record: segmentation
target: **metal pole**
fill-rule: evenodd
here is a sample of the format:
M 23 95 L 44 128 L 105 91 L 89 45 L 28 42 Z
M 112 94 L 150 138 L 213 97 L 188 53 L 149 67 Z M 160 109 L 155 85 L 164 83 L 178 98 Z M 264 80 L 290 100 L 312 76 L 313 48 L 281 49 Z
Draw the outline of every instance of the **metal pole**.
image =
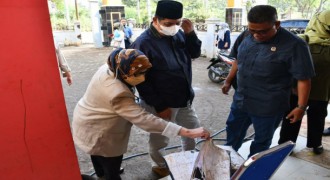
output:
M 78 9 L 77 0 L 75 0 L 75 4 L 76 18 L 77 22 L 79 19 Z

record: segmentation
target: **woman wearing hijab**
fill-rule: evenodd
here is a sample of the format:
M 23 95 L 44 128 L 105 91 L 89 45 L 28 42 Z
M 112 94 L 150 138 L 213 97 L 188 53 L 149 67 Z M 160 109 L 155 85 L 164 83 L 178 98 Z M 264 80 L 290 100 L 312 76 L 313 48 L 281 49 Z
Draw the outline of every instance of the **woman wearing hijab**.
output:
M 141 51 L 133 49 L 116 49 L 110 55 L 106 65 L 102 65 L 94 75 L 84 95 L 79 101 L 74 110 L 72 126 L 73 138 L 76 145 L 85 152 L 91 155 L 91 159 L 97 176 L 100 177 L 104 176 L 106 180 L 117 180 L 121 179 L 119 174 L 123 156 L 127 149 L 131 127 L 133 124 L 142 129 L 148 132 L 157 133 L 170 137 L 174 137 L 178 135 L 193 138 L 200 137 L 209 139 L 210 133 L 203 128 L 187 129 L 171 122 L 166 121 L 147 112 L 136 103 L 134 94 L 132 92 L 132 88 L 138 84 L 144 81 L 147 70 L 152 66 L 147 58 Z
M 125 36 L 123 29 L 117 28 L 119 27 L 114 27 L 114 36 L 112 40 L 113 40 L 113 45 L 111 45 L 115 48 L 125 48 L 125 44 L 124 40 Z
M 322 138 L 323 129 L 325 124 L 325 118 L 327 115 L 327 108 L 330 97 L 330 23 L 330 10 L 325 10 L 314 15 L 306 27 L 305 34 L 301 35 L 308 43 L 312 57 L 316 74 L 317 75 L 310 80 L 312 84 L 308 102 L 308 109 L 306 106 L 304 110 L 307 108 L 307 147 L 312 148 L 315 154 L 319 154 L 323 153 Z M 293 123 L 286 119 L 284 119 L 282 125 L 279 143 L 283 143 L 289 140 L 296 142 L 301 124 L 301 120 Z M 291 98 L 291 105 L 294 109 L 297 105 L 297 100 L 295 94 Z
M 219 26 L 219 30 L 217 34 L 216 41 L 216 45 L 220 51 L 221 52 L 227 52 L 230 47 L 231 42 L 230 38 L 230 34 L 229 25 L 226 23 L 221 23 Z

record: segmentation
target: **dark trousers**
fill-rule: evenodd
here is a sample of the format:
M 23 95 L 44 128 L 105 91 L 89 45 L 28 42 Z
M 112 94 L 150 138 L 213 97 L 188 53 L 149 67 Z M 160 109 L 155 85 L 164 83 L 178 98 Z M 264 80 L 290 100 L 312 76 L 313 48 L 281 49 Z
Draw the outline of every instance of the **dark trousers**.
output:
M 308 101 L 307 118 L 307 147 L 312 148 L 322 145 L 322 135 L 325 122 L 325 118 L 327 115 L 327 108 L 328 102 L 326 101 L 310 100 Z M 299 132 L 301 124 L 301 120 L 291 124 L 289 120 L 284 118 L 282 122 L 282 125 L 280 133 L 280 138 L 278 143 L 280 144 L 290 140 L 294 142 L 296 142 Z M 298 98 L 297 96 L 293 95 L 292 95 L 290 99 L 290 103 L 291 109 L 295 108 L 297 106 Z
M 102 177 L 104 176 L 106 180 L 121 180 L 120 173 L 120 169 L 123 157 L 123 155 L 115 157 L 105 157 L 101 156 L 91 155 L 91 158 L 92 162 L 95 172 L 98 177 Z
M 125 49 L 128 49 L 131 44 L 130 40 L 129 39 L 125 39 L 124 41 L 125 43 Z

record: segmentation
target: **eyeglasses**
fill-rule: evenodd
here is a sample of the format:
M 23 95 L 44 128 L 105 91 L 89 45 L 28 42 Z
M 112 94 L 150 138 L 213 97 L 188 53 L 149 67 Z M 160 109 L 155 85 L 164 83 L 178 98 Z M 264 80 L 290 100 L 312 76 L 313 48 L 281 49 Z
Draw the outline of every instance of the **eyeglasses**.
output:
M 266 35 L 272 28 L 273 30 L 274 24 L 273 26 L 267 29 L 261 30 L 253 30 L 249 28 L 250 29 L 248 29 L 251 34 L 254 35 L 252 34 Z

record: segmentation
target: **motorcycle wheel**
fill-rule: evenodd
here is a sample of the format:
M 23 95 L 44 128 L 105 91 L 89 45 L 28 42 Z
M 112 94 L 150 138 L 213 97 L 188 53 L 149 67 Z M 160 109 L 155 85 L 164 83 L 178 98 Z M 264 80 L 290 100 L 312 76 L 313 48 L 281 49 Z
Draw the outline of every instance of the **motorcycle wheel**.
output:
M 229 73 L 227 72 L 225 72 L 220 75 L 217 74 L 210 69 L 209 68 L 208 75 L 209 79 L 213 82 L 216 83 L 220 83 L 224 81 L 225 80 Z M 215 68 L 222 70 L 225 68 L 222 64 L 215 64 L 214 67 Z

